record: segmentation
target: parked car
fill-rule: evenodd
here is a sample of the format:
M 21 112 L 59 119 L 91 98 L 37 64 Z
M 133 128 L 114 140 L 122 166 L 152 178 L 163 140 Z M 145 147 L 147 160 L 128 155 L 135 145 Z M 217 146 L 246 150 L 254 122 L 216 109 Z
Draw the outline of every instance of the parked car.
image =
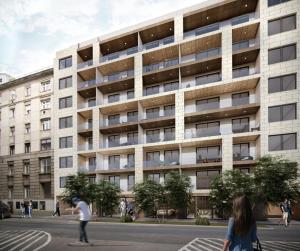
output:
M 6 204 L 4 202 L 0 201 L 0 219 L 2 219 L 10 217 L 11 215 L 10 211 L 10 207 Z

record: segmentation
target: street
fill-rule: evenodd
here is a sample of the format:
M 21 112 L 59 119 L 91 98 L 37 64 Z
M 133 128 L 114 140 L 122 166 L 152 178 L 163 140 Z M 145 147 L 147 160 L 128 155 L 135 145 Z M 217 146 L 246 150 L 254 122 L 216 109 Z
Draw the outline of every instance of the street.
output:
M 207 251 L 212 250 L 220 250 L 226 230 L 226 226 L 191 226 L 144 224 L 130 224 L 112 223 L 90 222 L 87 227 L 87 231 L 89 240 L 94 246 L 70 246 L 69 244 L 78 241 L 78 222 L 56 217 L 45 217 L 43 218 L 24 219 L 18 218 L 13 218 L 0 221 L 0 250 L 62 250 L 66 251 L 71 250 L 120 250 L 124 251 L 129 250 L 133 251 L 142 250 L 160 250 L 164 251 L 183 250 L 203 250 Z M 264 250 L 285 251 L 289 250 L 293 251 L 300 250 L 300 225 L 299 223 L 288 228 L 276 225 L 269 225 L 258 227 L 258 236 L 263 244 Z

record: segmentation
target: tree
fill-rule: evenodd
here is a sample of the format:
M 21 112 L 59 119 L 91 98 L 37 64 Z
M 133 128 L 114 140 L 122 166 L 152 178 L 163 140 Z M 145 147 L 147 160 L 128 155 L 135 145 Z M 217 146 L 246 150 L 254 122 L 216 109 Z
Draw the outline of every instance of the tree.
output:
M 165 189 L 167 193 L 167 199 L 169 203 L 169 204 L 172 208 L 176 209 L 177 217 L 182 218 L 186 218 L 187 214 L 187 209 L 191 201 L 191 195 L 190 191 L 191 187 L 191 181 L 189 177 L 180 173 L 176 171 L 172 171 L 167 175 L 165 183 Z
M 95 185 L 95 195 L 94 195 L 98 211 L 99 216 L 110 215 L 111 217 L 114 212 L 116 207 L 118 206 L 120 198 L 119 193 L 120 195 L 120 188 L 110 183 L 109 181 L 105 180 L 100 180 L 100 182 L 96 184 Z
M 151 180 L 146 179 L 144 182 L 137 184 L 134 188 L 134 195 L 136 206 L 139 209 L 144 211 L 146 215 L 152 215 L 150 216 L 156 215 L 158 209 L 161 204 L 165 203 L 165 194 L 164 189 L 162 185 Z

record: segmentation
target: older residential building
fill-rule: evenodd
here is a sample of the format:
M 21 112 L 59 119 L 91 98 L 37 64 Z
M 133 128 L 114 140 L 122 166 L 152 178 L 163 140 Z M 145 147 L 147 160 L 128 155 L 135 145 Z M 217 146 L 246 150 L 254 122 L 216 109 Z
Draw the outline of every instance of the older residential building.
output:
M 33 200 L 33 210 L 53 210 L 53 199 L 54 195 L 53 176 L 53 149 L 52 145 L 53 131 L 53 111 L 52 107 L 53 97 L 53 69 L 49 68 L 14 80 L 9 81 L 0 85 L 0 93 L 1 97 L 0 104 L 0 147 L 0 200 L 8 203 L 12 209 L 20 209 L 20 203 L 26 201 Z

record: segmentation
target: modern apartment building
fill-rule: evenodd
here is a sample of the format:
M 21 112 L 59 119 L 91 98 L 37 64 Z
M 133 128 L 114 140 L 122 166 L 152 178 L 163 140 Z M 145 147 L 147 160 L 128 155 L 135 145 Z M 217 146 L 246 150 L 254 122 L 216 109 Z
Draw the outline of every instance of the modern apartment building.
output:
M 8 203 L 13 210 L 20 209 L 20 203 L 26 201 L 33 200 L 33 210 L 53 210 L 54 187 L 53 184 L 53 150 L 51 144 L 53 136 L 52 126 L 53 108 L 52 110 L 53 94 L 53 69 L 50 68 L 9 81 L 0 85 L 0 154 L 0 200 Z
M 212 0 L 180 11 L 75 45 L 57 52 L 54 64 L 54 97 L 56 106 L 54 116 L 54 173 L 55 195 L 59 197 L 69 175 L 82 171 L 87 172 L 92 182 L 104 178 L 120 186 L 124 196 L 131 197 L 133 185 L 147 178 L 162 183 L 170 170 L 178 170 L 192 178 L 194 203 L 190 211 L 208 208 L 208 196 L 211 179 L 223 171 L 237 168 L 249 173 L 259 157 L 267 154 L 282 155 L 294 161 L 300 162 L 299 139 L 300 130 L 299 111 L 299 82 L 300 2 L 296 0 Z

